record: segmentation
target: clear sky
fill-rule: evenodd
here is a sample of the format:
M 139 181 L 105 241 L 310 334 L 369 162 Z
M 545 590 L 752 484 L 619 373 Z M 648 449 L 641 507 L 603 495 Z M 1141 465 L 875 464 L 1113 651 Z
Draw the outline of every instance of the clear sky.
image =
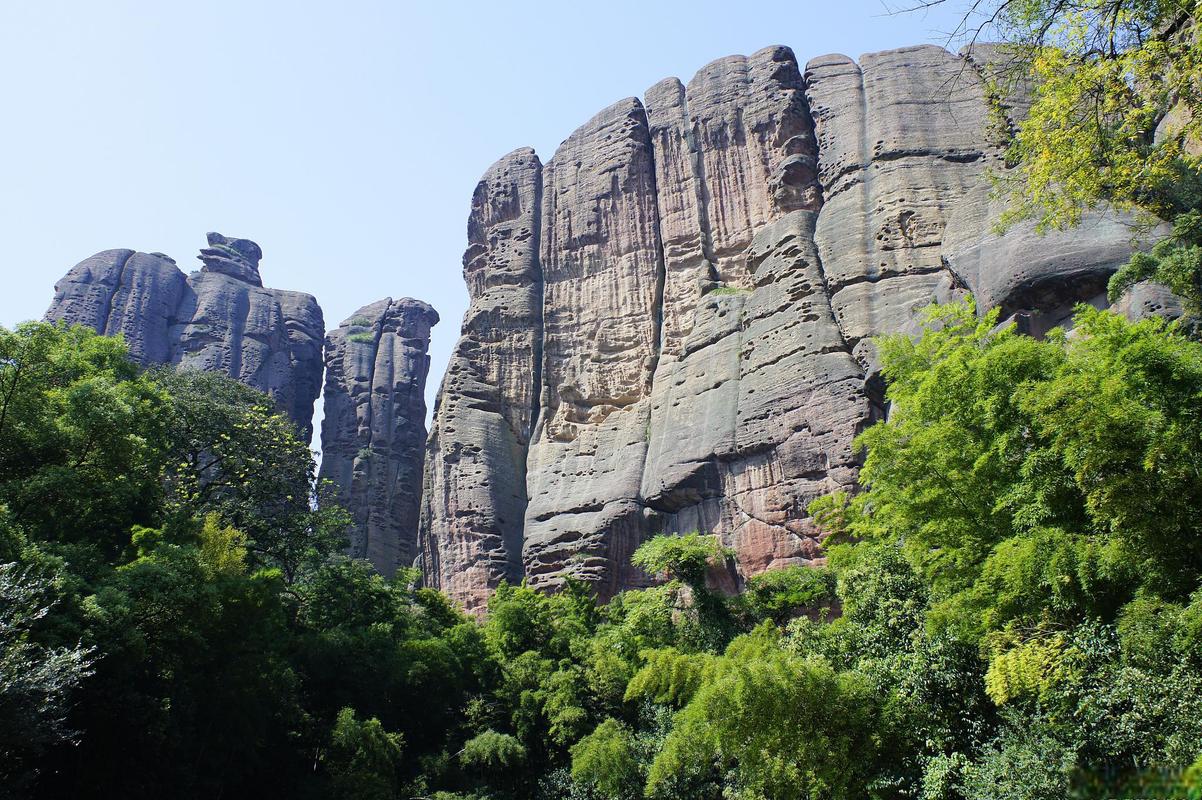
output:
M 853 55 L 923 42 L 944 43 L 960 1 L 924 14 L 889 15 L 881 0 L 795 0 L 791 2 L 616 0 L 605 2 L 447 2 L 200 0 L 0 0 L 0 237 L 3 243 L 0 325 L 42 316 L 55 283 L 73 264 L 100 250 L 121 247 L 168 254 L 189 271 L 208 230 L 256 240 L 262 247 L 264 284 L 316 294 L 331 328 L 365 304 L 387 296 L 411 296 L 430 302 L 443 317 L 432 342 L 431 404 L 467 304 L 460 263 L 471 196 L 479 176 L 497 158 L 518 146 L 533 146 L 545 162 L 571 131 L 605 106 L 673 75 L 685 80 L 710 60 L 779 43 L 792 47 L 801 62 L 832 51 Z

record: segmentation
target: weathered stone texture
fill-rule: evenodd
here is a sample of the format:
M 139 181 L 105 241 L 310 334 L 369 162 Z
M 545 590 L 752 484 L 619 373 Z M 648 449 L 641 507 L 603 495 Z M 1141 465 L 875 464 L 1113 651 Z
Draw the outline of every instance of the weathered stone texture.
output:
M 811 60 L 803 76 L 787 47 L 713 61 L 686 85 L 673 77 L 607 109 L 569 137 L 538 176 L 532 151 L 512 153 L 486 174 L 474 199 L 465 266 L 473 303 L 442 391 L 427 469 L 421 557 L 427 579 L 475 610 L 502 577 L 554 589 L 568 574 L 590 581 L 602 597 L 649 580 L 627 565 L 631 551 L 648 535 L 698 530 L 716 534 L 736 552 L 738 580 L 762 570 L 821 558 L 806 504 L 822 494 L 857 485 L 856 433 L 884 413 L 873 336 L 917 332 L 920 308 L 974 292 L 982 311 L 997 307 L 1035 334 L 1063 321 L 1076 301 L 1098 302 L 1106 280 L 1131 251 L 1124 219 L 1099 212 L 1079 231 L 1042 237 L 1021 224 L 1001 238 L 990 231 L 1000 207 L 989 196 L 988 169 L 1003 169 L 1003 139 L 1027 111 L 1030 86 L 1004 82 L 1005 52 L 982 44 L 958 55 L 930 45 L 866 55 L 857 63 L 839 54 Z M 1171 313 L 1170 300 L 1141 285 L 1118 304 L 1126 313 Z M 1002 118 L 989 114 L 989 92 L 1002 99 Z
M 798 526 L 780 525 L 789 518 L 804 518 L 804 504 L 813 496 L 783 488 L 794 480 L 796 440 L 790 444 L 799 404 L 807 399 L 806 375 L 793 371 L 802 352 L 844 346 L 833 322 L 812 240 L 813 218 L 823 202 L 817 176 L 817 146 L 797 64 L 788 48 L 773 47 L 750 56 L 725 58 L 702 69 L 682 92 L 678 82 L 664 81 L 648 91 L 648 114 L 652 128 L 665 250 L 664 334 L 654 382 L 648 452 L 641 490 L 654 530 L 715 532 L 736 549 L 741 564 L 755 570 L 813 556 L 813 548 Z M 825 322 L 796 337 L 812 320 L 808 310 L 798 313 L 813 293 Z M 676 177 L 681 176 L 697 198 L 696 208 L 684 215 Z M 766 241 L 752 241 L 773 220 L 781 220 Z M 778 243 L 789 252 L 768 258 Z M 692 241 L 702 242 L 701 252 L 689 250 Z
M 339 501 L 352 515 L 351 556 L 368 560 L 386 577 L 412 564 L 417 552 L 418 521 L 426 434 L 424 388 L 430 364 L 428 349 L 432 327 L 439 319 L 434 309 L 419 300 L 387 298 L 362 308 L 327 335 L 321 475 L 339 487 Z
M 663 269 L 652 150 L 645 112 L 639 100 L 627 99 L 607 108 L 570 136 L 544 168 L 540 253 L 543 277 L 543 342 L 540 413 L 528 455 L 527 487 L 529 499 L 524 528 L 524 572 L 533 586 L 554 587 L 567 573 L 592 581 L 604 597 L 636 579 L 627 560 L 644 532 L 639 490 L 648 437 L 651 386 L 659 345 L 659 311 L 663 289 Z
M 942 245 L 949 215 L 982 179 L 987 155 L 985 131 L 987 112 L 983 85 L 973 69 L 941 47 L 925 46 L 863 56 L 859 65 L 840 55 L 811 60 L 806 71 L 809 99 L 819 143 L 819 170 L 825 201 L 815 234 L 833 306 L 845 336 L 868 374 L 876 371 L 875 357 L 867 338 L 880 333 L 914 330 L 914 309 L 955 296 L 955 279 L 942 262 Z
M 186 276 L 168 256 L 123 250 L 106 250 L 79 263 L 55 286 L 56 296 L 45 316 L 47 320 L 86 325 L 106 335 L 123 335 L 133 358 L 143 365 L 170 364 L 222 372 L 272 396 L 301 430 L 306 442 L 312 430 L 313 405 L 321 386 L 323 317 L 315 298 L 307 294 L 263 288 L 257 267 L 262 252 L 254 242 L 209 233 L 209 246 L 201 251 L 202 269 Z
M 84 325 L 106 335 L 123 335 L 133 359 L 143 365 L 170 363 L 172 350 L 168 330 L 187 287 L 185 276 L 169 257 L 120 249 L 100 252 L 76 265 L 55 287 L 56 295 L 45 318 L 50 321 Z
M 480 609 L 500 580 L 521 581 L 523 528 L 526 509 L 526 456 L 537 412 L 542 342 L 542 273 L 539 261 L 538 232 L 543 168 L 533 150 L 521 149 L 507 155 L 491 167 L 476 187 L 468 223 L 469 244 L 463 258 L 463 271 L 471 302 L 441 387 L 428 446 L 422 506 L 422 568 L 426 583 L 441 587 L 471 610 Z

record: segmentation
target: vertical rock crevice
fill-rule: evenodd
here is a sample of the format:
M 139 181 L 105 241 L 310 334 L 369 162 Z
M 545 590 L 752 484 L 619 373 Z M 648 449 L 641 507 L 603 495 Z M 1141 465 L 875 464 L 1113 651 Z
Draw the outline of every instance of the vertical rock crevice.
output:
M 110 331 L 110 327 L 114 302 L 124 285 L 125 271 L 130 260 L 134 255 L 134 251 L 124 251 L 124 256 L 118 258 L 118 262 L 114 264 L 115 272 L 115 278 L 112 290 L 108 295 L 103 311 L 97 321 L 97 330 L 106 335 L 114 335 L 118 331 Z

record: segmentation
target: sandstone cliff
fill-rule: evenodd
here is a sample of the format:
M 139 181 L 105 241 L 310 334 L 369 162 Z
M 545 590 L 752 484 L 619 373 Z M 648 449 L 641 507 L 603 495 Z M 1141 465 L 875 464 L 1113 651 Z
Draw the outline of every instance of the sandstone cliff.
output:
M 123 335 L 135 360 L 144 365 L 171 364 L 224 373 L 273 397 L 301 430 L 306 441 L 311 434 L 314 403 L 321 386 L 324 325 L 321 309 L 310 294 L 263 288 L 258 266 L 263 253 L 255 242 L 208 233 L 208 246 L 199 253 L 203 268 L 186 276 L 167 255 L 121 249 L 104 251 L 82 261 L 55 285 L 55 297 L 45 316 L 47 320 L 86 325 L 106 335 Z
M 322 455 L 320 475 L 338 485 L 340 502 L 351 513 L 354 523 L 349 554 L 368 560 L 386 577 L 413 563 L 417 548 L 417 529 L 426 433 L 424 387 L 430 364 L 428 350 L 431 329 L 439 317 L 431 306 L 411 298 L 385 299 L 364 307 L 326 336 L 324 416 L 321 433 Z
M 973 291 L 984 308 L 998 307 L 1036 334 L 1063 320 L 1077 301 L 1100 303 L 1105 281 L 1130 252 L 1131 231 L 1116 214 L 1097 213 L 1080 230 L 1040 237 L 1023 225 L 1000 237 L 990 231 L 999 208 L 989 197 L 988 169 L 1004 169 L 997 120 L 990 117 L 986 81 L 999 67 L 999 51 L 983 46 L 958 55 L 926 45 L 864 56 L 858 63 L 842 55 L 814 59 L 802 70 L 787 47 L 714 61 L 685 85 L 671 78 L 606 109 L 568 137 L 544 167 L 532 150 L 516 150 L 488 170 L 474 196 L 463 268 L 472 302 L 440 394 L 427 454 L 419 556 L 426 580 L 475 610 L 502 578 L 552 589 L 570 575 L 592 582 L 602 597 L 647 580 L 628 566 L 630 552 L 648 535 L 695 530 L 717 534 L 736 551 L 739 576 L 817 558 L 817 534 L 804 509 L 815 496 L 856 485 L 855 434 L 883 413 L 873 335 L 916 330 L 917 309 Z M 1146 289 L 1123 301 L 1129 314 L 1158 309 L 1170 300 Z M 1003 103 L 1011 126 L 1026 108 L 1023 87 L 1016 87 Z
M 469 244 L 462 263 L 471 301 L 463 322 L 463 333 L 453 352 L 441 386 L 428 446 L 422 501 L 422 568 L 427 584 L 441 586 L 472 609 L 485 600 L 487 590 L 504 578 L 516 583 L 523 575 L 522 554 L 524 522 L 527 505 L 526 464 L 541 384 L 543 284 L 538 252 L 538 236 L 542 166 L 531 149 L 513 151 L 488 170 L 475 190 L 468 225 Z

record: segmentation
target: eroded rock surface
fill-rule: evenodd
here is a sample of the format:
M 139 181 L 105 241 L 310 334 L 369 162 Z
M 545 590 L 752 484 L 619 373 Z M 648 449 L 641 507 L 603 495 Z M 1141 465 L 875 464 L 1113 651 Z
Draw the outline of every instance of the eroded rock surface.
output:
M 107 335 L 123 335 L 133 358 L 143 365 L 171 364 L 224 373 L 273 397 L 296 424 L 307 442 L 312 430 L 313 407 L 321 386 L 324 323 L 320 307 L 310 294 L 263 288 L 258 268 L 262 252 L 255 242 L 209 233 L 207 247 L 201 251 L 202 269 L 186 276 L 169 256 L 124 250 L 105 250 L 76 265 L 55 287 L 55 296 L 45 319 L 85 325 Z
M 697 530 L 716 534 L 736 551 L 737 581 L 762 570 L 821 558 L 806 506 L 816 496 L 857 485 L 856 433 L 883 413 L 874 335 L 917 331 L 919 309 L 973 292 L 982 311 L 997 307 L 1037 335 L 1063 320 L 1076 302 L 1098 302 L 1107 279 L 1132 251 L 1129 219 L 1100 211 L 1074 232 L 1044 236 L 1021 224 L 1002 237 L 991 231 L 1000 207 L 990 196 L 987 170 L 1004 170 L 1003 141 L 1029 108 L 1029 85 L 1004 81 L 1006 52 L 980 44 L 958 55 L 930 45 L 849 58 L 837 54 L 811 60 L 802 73 L 788 48 L 773 47 L 706 65 L 687 85 L 672 77 L 603 111 L 567 139 L 540 173 L 533 151 L 515 151 L 488 171 L 473 198 L 465 272 L 473 302 L 442 389 L 427 462 L 420 556 L 427 581 L 476 610 L 502 578 L 554 589 L 569 575 L 591 582 L 602 597 L 649 580 L 628 566 L 629 553 L 649 535 Z M 1119 304 L 1127 314 L 1172 313 L 1172 299 L 1141 285 Z M 1002 116 L 989 113 L 990 94 L 1001 101 Z
M 650 396 L 659 347 L 663 276 L 663 247 L 660 239 L 653 151 L 643 104 L 633 97 L 610 106 L 572 134 L 544 168 L 540 233 L 540 259 L 543 277 L 543 343 L 539 415 L 528 453 L 526 482 L 528 498 L 524 529 L 523 562 L 526 576 L 533 586 L 555 587 L 566 573 L 591 581 L 604 596 L 638 580 L 628 562 L 645 529 L 640 490 L 643 464 L 649 438 Z
M 425 384 L 430 364 L 428 352 L 431 329 L 439 317 L 430 305 L 408 298 L 385 299 L 361 308 L 326 337 L 326 364 L 321 475 L 339 486 L 339 501 L 351 514 L 354 523 L 349 550 L 353 557 L 369 560 L 383 575 L 392 576 L 398 568 L 412 565 L 416 554 L 426 428 Z
M 468 247 L 463 257 L 463 271 L 471 302 L 440 390 L 428 446 L 422 506 L 422 568 L 426 583 L 441 586 L 472 610 L 480 608 L 500 580 L 520 581 L 523 571 L 521 556 L 526 505 L 526 458 L 538 407 L 542 343 L 542 275 L 537 244 L 543 168 L 533 150 L 523 149 L 508 154 L 489 169 L 476 187 L 468 223 Z

